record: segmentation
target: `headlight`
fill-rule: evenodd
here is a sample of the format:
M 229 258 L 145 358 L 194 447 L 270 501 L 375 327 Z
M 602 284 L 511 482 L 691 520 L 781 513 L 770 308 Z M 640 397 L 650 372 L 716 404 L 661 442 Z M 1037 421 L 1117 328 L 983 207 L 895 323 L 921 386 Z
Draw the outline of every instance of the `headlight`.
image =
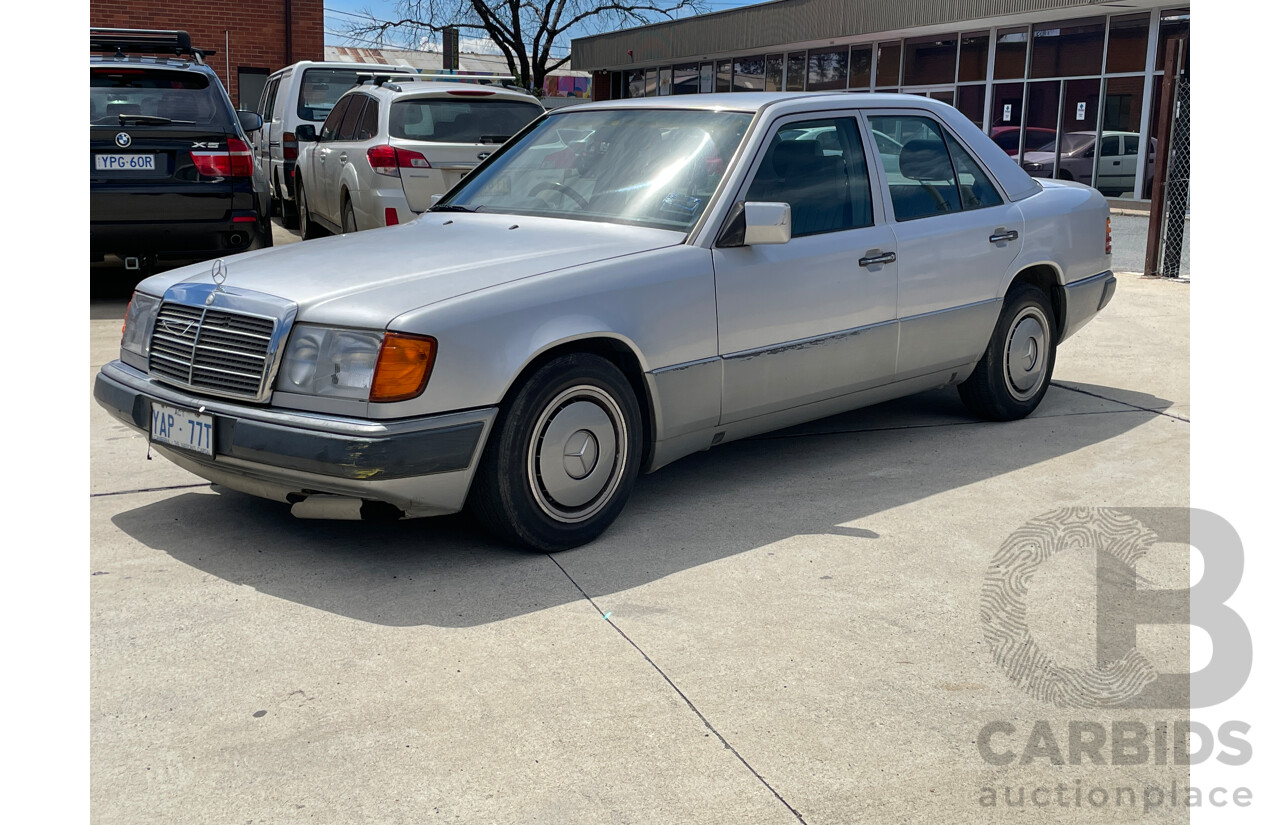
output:
M 277 390 L 310 395 L 367 400 L 383 337 L 381 333 L 329 328 L 301 324 L 294 326 L 277 379 Z
M 277 378 L 276 389 L 283 392 L 381 402 L 404 400 L 418 396 L 425 387 L 434 363 L 437 342 L 432 337 L 330 328 L 298 323 L 293 328 Z
M 139 292 L 135 292 L 128 306 L 122 331 L 121 347 L 122 351 L 145 357 L 147 353 L 148 334 L 155 316 L 161 303 L 161 299 Z

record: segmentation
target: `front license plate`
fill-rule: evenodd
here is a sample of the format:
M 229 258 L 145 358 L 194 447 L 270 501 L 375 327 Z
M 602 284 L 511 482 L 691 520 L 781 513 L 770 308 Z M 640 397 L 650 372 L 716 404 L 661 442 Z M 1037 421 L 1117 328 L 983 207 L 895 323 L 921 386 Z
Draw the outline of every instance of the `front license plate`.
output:
M 154 171 L 156 167 L 156 156 L 149 154 L 96 154 L 95 159 L 95 169 L 109 171 Z
M 153 402 L 151 406 L 151 437 L 154 441 L 213 456 L 213 416 Z

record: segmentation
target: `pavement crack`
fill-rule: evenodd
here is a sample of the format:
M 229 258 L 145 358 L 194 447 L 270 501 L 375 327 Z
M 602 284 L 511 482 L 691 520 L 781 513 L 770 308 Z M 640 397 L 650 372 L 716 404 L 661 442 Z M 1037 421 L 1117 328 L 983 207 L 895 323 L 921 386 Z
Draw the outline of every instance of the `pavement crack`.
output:
M 1190 423 L 1189 418 L 1172 414 L 1158 409 L 1146 407 L 1067 385 L 1056 382 L 1051 382 L 1051 386 L 1078 393 L 1130 407 L 1135 410 L 1139 410 Z
M 91 493 L 90 498 L 124 495 L 136 494 L 174 490 L 197 488 L 210 486 L 208 482 L 200 483 L 148 488 L 140 488 L 128 490 L 96 493 Z
M 807 824 L 799 812 L 778 793 L 773 787 L 725 738 L 712 724 L 709 720 L 650 656 L 611 619 L 612 613 L 605 613 L 576 581 L 552 554 L 546 554 L 576 589 L 625 641 L 632 646 L 686 704 L 702 723 L 773 796 L 801 823 Z

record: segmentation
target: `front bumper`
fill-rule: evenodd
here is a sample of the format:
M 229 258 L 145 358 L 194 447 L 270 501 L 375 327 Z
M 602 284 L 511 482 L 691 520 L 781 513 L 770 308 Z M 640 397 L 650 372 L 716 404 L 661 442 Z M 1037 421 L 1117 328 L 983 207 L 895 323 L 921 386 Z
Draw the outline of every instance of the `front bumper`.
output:
M 120 421 L 150 436 L 151 404 L 157 402 L 210 414 L 214 419 L 214 457 L 154 442 L 151 447 L 183 468 L 214 483 L 257 496 L 293 503 L 318 495 L 333 495 L 389 504 L 409 516 L 441 515 L 461 510 L 497 407 L 418 418 L 381 421 L 261 408 L 195 396 L 152 381 L 141 371 L 115 360 L 102 368 L 95 381 L 94 398 Z

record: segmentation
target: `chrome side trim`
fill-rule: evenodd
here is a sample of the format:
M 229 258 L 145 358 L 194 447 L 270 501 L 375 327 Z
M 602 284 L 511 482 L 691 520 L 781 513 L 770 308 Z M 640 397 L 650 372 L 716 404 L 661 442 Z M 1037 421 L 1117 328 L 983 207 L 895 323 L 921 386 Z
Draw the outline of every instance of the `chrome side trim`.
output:
M 898 320 L 888 320 L 871 324 L 824 334 L 736 352 L 723 355 L 725 361 L 758 357 L 756 356 L 776 354 L 858 335 L 874 329 L 897 324 Z
M 905 322 L 946 314 L 947 313 L 971 309 L 994 303 L 1002 303 L 1004 298 L 994 298 L 973 302 L 953 307 L 949 307 L 924 313 L 903 317 L 900 321 Z

